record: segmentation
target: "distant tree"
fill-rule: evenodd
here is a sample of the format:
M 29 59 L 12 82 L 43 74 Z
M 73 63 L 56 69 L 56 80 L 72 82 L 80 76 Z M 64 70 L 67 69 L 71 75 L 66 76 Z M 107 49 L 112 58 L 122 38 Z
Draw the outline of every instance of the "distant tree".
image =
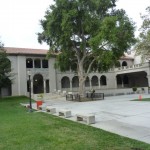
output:
M 84 95 L 85 87 L 85 82 L 86 78 L 91 71 L 105 71 L 115 64 L 119 57 L 123 55 L 123 53 L 129 49 L 131 45 L 135 42 L 134 35 L 134 23 L 129 19 L 124 10 L 116 10 L 115 7 L 116 0 L 55 0 L 55 4 L 50 6 L 49 10 L 47 10 L 45 15 L 45 19 L 41 20 L 41 25 L 44 31 L 38 34 L 38 40 L 40 43 L 45 42 L 50 46 L 50 54 L 55 52 L 59 52 L 59 55 L 57 55 L 56 60 L 55 67 L 63 71 L 69 70 L 70 67 L 77 72 L 79 79 L 79 94 Z
M 139 36 L 137 44 L 135 50 L 136 48 L 136 51 L 137 55 L 141 55 L 143 60 L 146 59 L 150 59 L 150 7 L 147 7 L 146 9 L 146 13 L 145 15 L 141 15 L 141 17 L 143 20 L 142 27 L 141 25 L 140 31 L 141 31 Z
M 2 42 L 0 42 L 0 97 L 1 95 L 1 88 L 9 86 L 11 84 L 11 80 L 9 79 L 11 70 L 9 58 L 8 60 L 7 55 L 4 49 Z

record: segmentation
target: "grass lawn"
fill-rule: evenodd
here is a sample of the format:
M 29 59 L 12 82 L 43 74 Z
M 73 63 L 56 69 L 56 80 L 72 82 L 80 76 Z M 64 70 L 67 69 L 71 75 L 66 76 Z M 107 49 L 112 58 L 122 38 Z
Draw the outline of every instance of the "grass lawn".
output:
M 150 98 L 142 98 L 141 100 L 137 99 L 131 100 L 134 101 L 150 101 Z
M 0 99 L 0 150 L 150 150 L 150 144 L 148 144 L 127 138 L 114 134 L 105 131 L 89 126 L 71 121 L 60 118 L 59 117 L 44 113 L 36 113 L 38 112 L 29 113 L 26 108 L 21 106 L 20 103 L 27 102 L 29 100 L 25 97 L 12 97 L 8 98 Z

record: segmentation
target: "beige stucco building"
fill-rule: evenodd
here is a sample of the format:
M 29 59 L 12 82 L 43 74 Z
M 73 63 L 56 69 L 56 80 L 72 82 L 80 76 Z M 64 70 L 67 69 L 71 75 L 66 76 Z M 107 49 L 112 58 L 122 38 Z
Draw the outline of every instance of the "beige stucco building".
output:
M 11 77 L 13 82 L 10 87 L 2 89 L 2 96 L 6 96 L 11 95 L 13 96 L 18 95 L 29 95 L 29 78 L 28 71 L 32 72 L 31 73 L 31 91 L 32 95 L 40 93 L 50 93 L 58 91 L 74 92 L 78 92 L 79 81 L 76 73 L 70 70 L 66 72 L 61 72 L 54 68 L 55 57 L 48 60 L 44 58 L 46 58 L 47 50 L 34 49 L 20 48 L 15 48 L 5 47 L 8 55 L 8 59 L 10 60 L 12 72 L 13 76 Z M 131 54 L 120 58 L 118 67 L 111 68 L 108 72 L 99 73 L 95 72 L 90 73 L 85 83 L 86 90 L 88 91 L 94 88 L 98 92 L 102 92 L 106 95 L 129 94 L 133 92 L 131 87 L 138 87 L 139 93 L 143 87 L 147 93 L 150 82 L 150 66 L 149 62 L 141 63 L 140 57 L 136 57 Z

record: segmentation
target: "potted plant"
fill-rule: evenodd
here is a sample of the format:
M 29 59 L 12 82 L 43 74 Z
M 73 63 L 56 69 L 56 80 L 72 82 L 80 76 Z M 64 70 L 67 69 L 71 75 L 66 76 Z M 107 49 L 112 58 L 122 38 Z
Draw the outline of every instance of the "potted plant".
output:
M 132 87 L 133 92 L 136 93 L 137 89 L 137 87 Z
M 42 100 L 43 102 L 43 97 L 44 97 L 42 93 L 37 95 L 37 100 Z
M 145 93 L 145 89 L 142 87 L 141 89 L 142 93 Z

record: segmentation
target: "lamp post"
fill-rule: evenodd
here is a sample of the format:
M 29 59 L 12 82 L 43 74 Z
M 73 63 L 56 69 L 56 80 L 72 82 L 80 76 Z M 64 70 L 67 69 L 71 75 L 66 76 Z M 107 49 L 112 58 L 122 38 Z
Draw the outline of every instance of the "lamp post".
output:
M 31 71 L 30 70 L 26 73 L 28 73 L 29 79 L 29 102 L 30 112 L 32 112 L 32 108 L 31 95 Z

